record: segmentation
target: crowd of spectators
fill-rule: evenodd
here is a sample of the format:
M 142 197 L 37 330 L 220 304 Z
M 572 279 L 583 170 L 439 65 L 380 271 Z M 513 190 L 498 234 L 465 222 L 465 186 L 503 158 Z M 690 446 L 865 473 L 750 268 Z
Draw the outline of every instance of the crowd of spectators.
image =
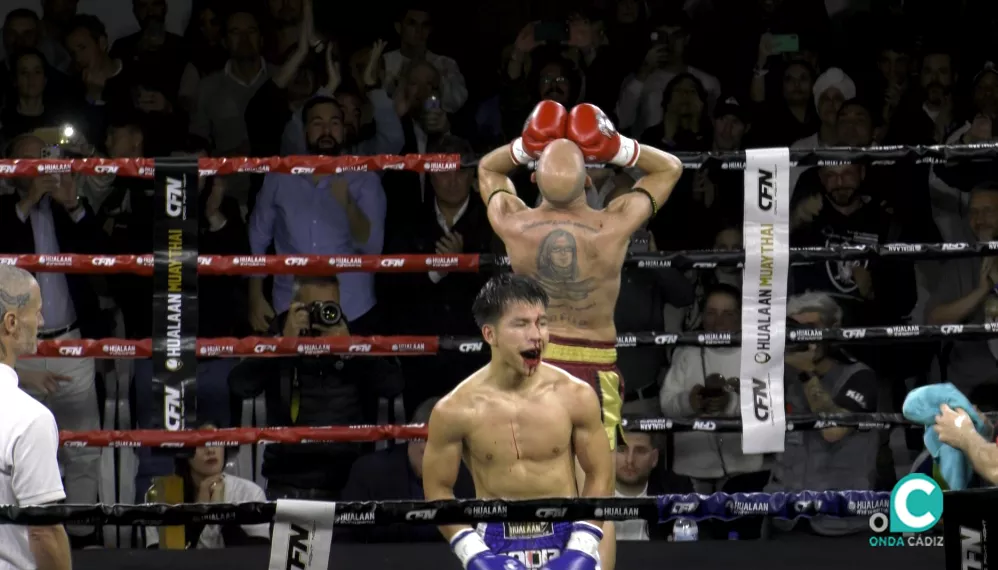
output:
M 0 68 L 0 141 L 6 158 L 57 156 L 152 157 L 452 153 L 466 161 L 516 137 L 538 100 L 595 103 L 610 114 L 621 131 L 647 144 L 675 151 L 733 151 L 766 146 L 801 148 L 994 142 L 998 117 L 997 4 L 987 2 L 816 0 L 609 0 L 509 3 L 402 0 L 352 8 L 313 0 L 130 0 L 138 32 L 117 36 L 73 0 L 42 0 L 38 9 L 16 8 L 4 14 Z M 333 176 L 237 175 L 200 181 L 200 250 L 212 254 L 502 253 L 477 194 L 474 167 L 449 172 L 351 172 Z M 847 165 L 794 168 L 791 232 L 793 246 L 995 240 L 998 233 L 998 180 L 988 163 L 958 165 Z M 445 353 L 434 357 L 255 360 L 203 359 L 198 367 L 198 422 L 224 427 L 241 425 L 241 400 L 263 398 L 271 426 L 348 425 L 381 421 L 385 401 L 402 401 L 395 422 L 425 420 L 432 402 L 485 362 L 486 354 Z M 320 334 L 478 335 L 469 306 L 488 274 L 432 272 L 399 274 L 346 273 L 329 279 L 200 277 L 199 337 L 299 336 L 298 308 L 317 301 L 337 301 L 346 320 Z M 685 433 L 661 438 L 635 433 L 616 451 L 618 494 L 892 488 L 899 474 L 889 433 L 838 428 L 790 433 L 781 456 L 745 455 L 739 434 Z M 830 262 L 792 268 L 788 314 L 796 324 L 819 327 L 998 321 L 998 266 L 987 260 Z M 361 444 L 268 445 L 261 477 L 222 475 L 227 456 L 207 449 L 176 461 L 140 450 L 135 497 L 105 498 L 105 502 L 141 500 L 154 479 L 172 472 L 184 479 L 188 500 L 321 499 L 421 499 L 419 441 L 375 451 Z M 917 385 L 948 380 L 992 410 L 998 358 L 996 340 L 867 348 L 810 347 L 787 355 L 786 401 L 793 413 L 897 411 L 906 392 Z M 152 180 L 107 176 L 50 175 L 0 184 L 0 242 L 4 253 L 151 253 Z M 619 350 L 630 412 L 673 417 L 738 417 L 739 348 L 639 347 Z M 741 322 L 741 273 L 731 268 L 689 271 L 626 268 L 617 309 L 617 330 L 736 332 Z M 40 274 L 46 340 L 152 336 L 151 280 L 140 276 Z M 632 240 L 631 251 L 741 248 L 742 173 L 713 166 L 686 171 L 668 203 Z M 87 358 L 38 358 L 18 363 L 22 386 L 52 409 L 61 430 L 97 430 L 102 410 L 100 377 L 113 365 Z M 62 459 L 69 503 L 97 503 L 102 469 L 96 448 L 64 448 Z M 142 360 L 112 364 L 130 378 L 132 421 L 125 429 L 152 426 L 152 365 Z M 267 540 L 259 528 L 188 527 L 190 546 L 215 547 Z M 597 209 L 630 189 L 637 172 L 594 170 L 587 200 Z M 867 522 L 817 519 L 771 528 L 774 537 L 784 533 L 850 534 Z M 437 540 L 434 532 L 395 527 L 339 535 L 339 540 Z M 635 521 L 619 524 L 621 540 L 662 539 L 666 533 Z M 535 204 L 539 193 L 526 170 L 513 175 L 519 196 Z M 71 527 L 74 546 L 100 544 L 99 528 Z M 170 10 L 189 9 L 184 30 L 168 30 Z M 701 536 L 725 536 L 731 526 L 713 522 Z

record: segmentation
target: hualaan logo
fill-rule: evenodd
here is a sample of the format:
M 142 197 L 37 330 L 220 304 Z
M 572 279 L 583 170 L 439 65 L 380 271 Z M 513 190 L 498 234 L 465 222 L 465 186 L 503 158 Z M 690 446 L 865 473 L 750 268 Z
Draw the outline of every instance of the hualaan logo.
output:
M 930 477 L 922 474 L 910 474 L 899 481 L 892 490 L 890 498 L 890 517 L 882 513 L 875 513 L 870 518 L 870 528 L 876 532 L 884 532 L 889 528 L 891 533 L 922 532 L 929 530 L 940 521 L 943 511 L 943 493 L 938 483 Z

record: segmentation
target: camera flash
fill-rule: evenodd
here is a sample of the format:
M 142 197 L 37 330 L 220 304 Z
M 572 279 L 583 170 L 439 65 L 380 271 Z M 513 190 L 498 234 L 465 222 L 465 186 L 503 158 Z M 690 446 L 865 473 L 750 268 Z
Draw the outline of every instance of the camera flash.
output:
M 63 129 L 63 136 L 67 138 L 71 138 L 74 136 L 75 132 L 74 128 L 70 125 L 66 125 Z

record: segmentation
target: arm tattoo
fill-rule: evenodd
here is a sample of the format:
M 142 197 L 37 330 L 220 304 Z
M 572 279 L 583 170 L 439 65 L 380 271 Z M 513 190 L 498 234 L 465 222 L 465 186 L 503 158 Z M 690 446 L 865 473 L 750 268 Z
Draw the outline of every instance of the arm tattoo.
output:
M 816 377 L 808 381 L 804 386 L 806 399 L 813 413 L 842 413 L 846 411 L 836 404 L 828 393 L 821 384 L 819 379 Z
M 536 278 L 545 289 L 552 301 L 580 301 L 586 299 L 596 288 L 596 280 L 592 278 L 581 279 L 579 275 L 577 242 L 573 234 L 563 229 L 555 229 L 544 238 L 538 250 Z

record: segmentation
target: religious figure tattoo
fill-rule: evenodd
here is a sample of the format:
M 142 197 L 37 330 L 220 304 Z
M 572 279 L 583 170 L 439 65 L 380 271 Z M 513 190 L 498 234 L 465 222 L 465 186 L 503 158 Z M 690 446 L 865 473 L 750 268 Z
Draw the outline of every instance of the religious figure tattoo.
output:
M 547 292 L 551 300 L 578 301 L 586 299 L 596 288 L 595 278 L 580 279 L 579 275 L 577 242 L 573 234 L 565 230 L 557 229 L 550 232 L 541 243 L 537 257 L 537 279 Z

